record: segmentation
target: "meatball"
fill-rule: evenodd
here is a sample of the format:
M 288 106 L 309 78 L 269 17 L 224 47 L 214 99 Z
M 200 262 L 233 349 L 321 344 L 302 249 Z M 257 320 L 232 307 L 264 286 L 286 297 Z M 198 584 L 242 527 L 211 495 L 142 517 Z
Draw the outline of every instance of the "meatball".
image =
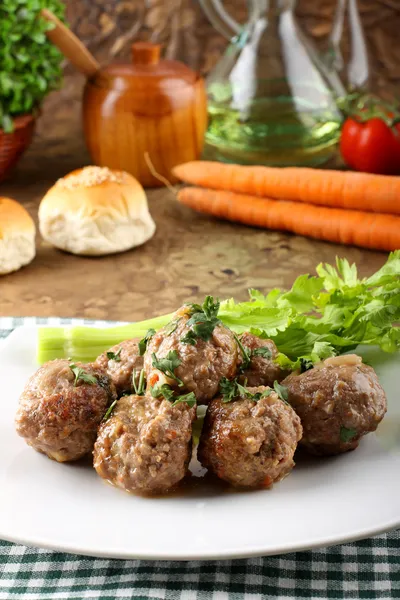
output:
M 375 430 L 385 414 L 387 408 L 385 392 L 379 383 L 376 373 L 370 366 L 363 364 L 361 358 L 355 355 L 347 355 L 328 359 L 302 374 L 291 374 L 281 383 L 288 388 L 288 400 L 300 417 L 304 431 L 301 443 L 311 453 L 319 455 L 332 455 L 355 449 L 358 445 L 361 437 L 367 433 Z
M 220 379 L 224 377 L 229 379 L 235 376 L 237 365 L 237 345 L 233 333 L 222 324 L 217 324 L 213 330 L 209 341 L 198 338 L 193 343 L 185 343 L 181 340 L 192 330 L 188 324 L 191 313 L 190 308 L 185 306 L 176 313 L 172 322 L 153 336 L 148 345 L 145 355 L 144 364 L 148 381 L 152 386 L 158 375 L 154 379 L 154 368 L 152 358 L 153 352 L 158 359 L 165 358 L 170 351 L 175 351 L 180 362 L 174 371 L 174 375 L 184 383 L 181 391 L 194 392 L 198 403 L 205 404 L 215 396 L 218 391 Z M 175 385 L 174 380 L 170 380 L 169 385 Z
M 293 456 L 302 433 L 302 429 L 299 418 L 290 406 L 278 397 L 276 393 L 271 391 L 269 395 L 256 402 L 248 398 L 241 398 L 224 404 L 221 397 L 214 398 L 208 406 L 198 450 L 198 457 L 201 464 L 222 479 L 237 487 L 270 487 L 288 474 L 294 466 Z M 248 388 L 251 393 L 266 391 L 266 387 Z
M 138 341 L 133 339 L 121 342 L 99 356 L 94 364 L 107 372 L 115 386 L 118 394 L 119 395 L 132 391 L 132 384 L 133 370 L 136 370 L 137 378 L 143 366 L 143 357 L 139 356 Z M 107 354 L 113 353 L 116 357 L 110 359 Z
M 272 340 L 260 338 L 246 331 L 240 337 L 240 341 L 244 348 L 251 352 L 250 359 L 250 365 L 242 370 L 239 379 L 242 383 L 246 381 L 248 386 L 252 387 L 263 386 L 273 386 L 275 379 L 279 382 L 287 376 L 290 372 L 284 370 L 274 362 L 274 358 L 278 355 L 278 350 L 275 344 Z M 243 362 L 243 355 L 241 351 L 239 354 L 238 364 L 239 368 Z
M 174 406 L 170 401 L 149 396 L 123 396 L 118 402 L 110 418 L 101 425 L 94 448 L 94 467 L 99 475 L 113 484 L 129 492 L 144 494 L 164 493 L 178 483 L 187 472 L 192 450 L 192 424 L 197 410 L 183 403 Z
M 77 460 L 92 451 L 99 425 L 110 404 L 117 398 L 115 388 L 107 374 L 102 370 L 92 365 L 76 363 L 75 375 L 68 360 L 58 359 L 44 364 L 29 380 L 20 398 L 16 418 L 16 427 L 18 434 L 24 438 L 28 444 L 38 451 L 59 462 L 63 462 Z

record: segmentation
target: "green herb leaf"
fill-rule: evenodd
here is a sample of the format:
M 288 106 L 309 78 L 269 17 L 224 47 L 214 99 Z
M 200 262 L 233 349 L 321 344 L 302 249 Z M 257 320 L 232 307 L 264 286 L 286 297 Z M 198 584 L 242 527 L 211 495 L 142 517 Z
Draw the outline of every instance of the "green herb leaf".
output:
M 305 358 L 301 358 L 299 359 L 300 365 L 300 372 L 302 373 L 313 368 L 314 366 L 314 364 L 312 360 Z
M 72 363 L 70 363 L 69 367 L 75 376 L 74 385 L 76 387 L 79 381 L 90 384 L 90 385 L 97 384 L 98 382 L 97 378 L 95 376 L 88 373 L 81 367 L 79 367 L 76 365 Z
M 184 343 L 188 343 L 193 344 L 197 339 L 201 339 L 208 342 L 211 338 L 216 325 L 220 322 L 218 319 L 214 319 L 209 320 L 206 318 L 204 313 L 196 313 L 187 321 L 187 326 L 191 328 L 185 336 L 179 340 Z
M 185 304 L 189 309 L 190 316 L 191 315 L 195 313 L 198 313 L 203 311 L 203 309 L 201 305 L 194 303 L 189 303 Z
M 146 380 L 145 379 L 145 373 L 144 369 L 141 370 L 139 375 L 138 382 L 135 380 L 137 380 L 137 376 L 136 369 L 133 369 L 132 378 L 132 385 L 136 395 L 140 396 L 144 395 L 145 391 Z
M 191 408 L 195 406 L 196 406 L 196 397 L 194 393 L 195 392 L 191 392 L 186 394 L 178 396 L 174 401 L 172 405 L 175 406 L 180 403 L 185 403 Z
M 286 402 L 288 401 L 288 389 L 287 387 L 282 385 L 276 380 L 275 379 L 273 386 L 275 391 L 280 399 Z
M 198 338 L 196 334 L 193 330 L 189 330 L 180 340 L 180 342 L 189 345 L 196 345 L 197 341 Z
M 251 363 L 251 358 L 252 354 L 251 350 L 243 345 L 239 337 L 235 334 L 234 336 L 237 343 L 242 354 L 242 361 L 239 368 L 239 371 L 242 372 L 249 368 Z
M 187 326 L 191 329 L 182 337 L 180 341 L 185 344 L 195 345 L 198 338 L 209 342 L 216 326 L 222 322 L 217 317 L 220 305 L 219 299 L 215 303 L 213 297 L 207 296 L 202 306 L 196 304 L 190 305 L 191 312 L 191 316 L 187 322 Z
M 171 387 L 167 384 L 161 384 L 163 385 L 153 386 L 149 389 L 151 394 L 154 398 L 158 398 L 163 397 L 167 400 L 172 402 L 174 398 L 174 392 Z
M 272 353 L 270 349 L 268 347 L 264 346 L 265 347 L 254 348 L 251 354 L 253 356 L 260 356 L 264 358 L 268 359 L 272 358 Z
M 271 388 L 267 388 L 262 392 L 257 392 L 253 393 L 244 386 L 243 386 L 238 383 L 237 384 L 238 395 L 242 398 L 247 398 L 251 400 L 256 402 L 265 397 L 268 397 L 272 392 Z
M 175 332 L 178 326 L 180 319 L 175 319 L 177 320 L 172 320 L 164 329 L 165 334 L 168 336 Z
M 147 332 L 145 336 L 140 340 L 138 345 L 139 353 L 140 356 L 143 356 L 147 348 L 147 346 L 152 337 L 154 336 L 156 332 L 155 330 L 151 328 Z
M 108 420 L 110 417 L 118 401 L 119 400 L 114 400 L 111 405 L 110 405 L 103 418 L 103 422 Z
M 198 323 L 193 326 L 192 330 L 196 337 L 201 339 L 204 341 L 209 341 L 212 337 L 213 332 L 215 328 L 215 326 L 219 324 L 219 322 L 216 318 L 208 321 Z
M 237 381 L 235 380 L 232 381 L 223 376 L 220 381 L 219 385 L 219 389 L 222 396 L 222 402 L 225 403 L 230 402 L 238 396 Z
M 202 309 L 208 320 L 216 319 L 217 318 L 220 306 L 220 301 L 217 299 L 214 303 L 214 298 L 211 296 L 207 296 L 202 306 Z
M 357 435 L 357 431 L 355 429 L 349 428 L 342 426 L 340 429 L 340 440 L 345 443 L 349 442 L 350 441 Z
M 119 348 L 117 352 L 114 353 L 113 351 L 107 351 L 106 355 L 109 360 L 112 360 L 116 362 L 121 362 L 121 358 L 120 356 L 122 348 Z
M 190 408 L 196 405 L 196 397 L 193 391 L 189 393 L 181 395 L 176 395 L 174 390 L 167 384 L 163 384 L 160 386 L 154 386 L 150 388 L 151 395 L 156 398 L 162 397 L 171 402 L 173 407 L 174 406 L 180 403 L 187 403 Z
M 222 398 L 222 403 L 227 403 L 238 398 L 247 398 L 256 402 L 263 398 L 269 396 L 272 392 L 271 388 L 267 388 L 262 392 L 258 392 L 252 393 L 246 386 L 246 381 L 244 385 L 243 385 L 238 382 L 237 379 L 231 380 L 225 378 L 221 378 L 219 387 Z
M 253 394 L 246 396 L 257 402 L 263 398 L 267 397 L 272 393 L 272 389 L 268 388 L 267 388 L 262 392 L 257 392 Z
M 174 372 L 177 367 L 179 367 L 182 361 L 179 358 L 176 350 L 174 350 L 169 352 L 165 358 L 158 359 L 155 353 L 152 354 L 152 366 L 162 372 L 168 377 L 175 380 L 181 388 L 184 385 L 181 379 L 176 376 Z

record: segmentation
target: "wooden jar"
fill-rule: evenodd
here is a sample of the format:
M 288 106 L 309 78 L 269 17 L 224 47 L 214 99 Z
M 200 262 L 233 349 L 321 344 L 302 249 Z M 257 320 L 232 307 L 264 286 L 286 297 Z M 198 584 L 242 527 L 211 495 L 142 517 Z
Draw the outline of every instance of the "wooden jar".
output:
M 164 185 L 151 172 L 145 157 L 147 153 L 155 171 L 170 181 L 175 181 L 170 171 L 175 165 L 199 158 L 202 151 L 207 121 L 206 93 L 203 79 L 181 62 L 160 59 L 160 46 L 140 41 L 132 46 L 132 64 L 114 64 L 100 70 L 85 86 L 83 103 L 84 131 L 87 145 L 94 163 L 114 169 L 126 170 L 136 177 L 143 185 L 148 187 Z

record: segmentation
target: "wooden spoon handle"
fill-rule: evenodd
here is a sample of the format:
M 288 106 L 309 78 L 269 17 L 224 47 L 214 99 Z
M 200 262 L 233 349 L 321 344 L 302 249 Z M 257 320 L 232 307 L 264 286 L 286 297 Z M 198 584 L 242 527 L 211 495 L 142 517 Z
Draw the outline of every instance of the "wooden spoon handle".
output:
M 49 39 L 76 68 L 88 77 L 94 76 L 100 70 L 100 65 L 79 39 L 75 36 L 73 32 L 64 25 L 52 12 L 47 9 L 42 9 L 41 16 L 56 26 L 52 29 L 47 31 L 46 34 Z

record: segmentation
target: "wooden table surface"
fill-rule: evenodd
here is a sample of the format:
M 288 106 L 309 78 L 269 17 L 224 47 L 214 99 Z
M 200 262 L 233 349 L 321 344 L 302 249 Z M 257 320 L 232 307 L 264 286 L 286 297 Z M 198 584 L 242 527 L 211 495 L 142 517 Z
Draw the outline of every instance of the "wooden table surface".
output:
M 266 231 L 219 221 L 203 216 L 177 204 L 170 192 L 165 189 L 147 191 L 150 209 L 157 226 L 156 234 L 146 245 L 125 253 L 99 258 L 85 258 L 64 253 L 46 244 L 37 235 L 37 257 L 30 265 L 15 273 L 0 278 L 0 316 L 55 316 L 134 321 L 173 310 L 186 301 L 199 301 L 207 294 L 225 298 L 246 299 L 248 287 L 267 291 L 274 287 L 289 287 L 297 275 L 312 272 L 320 261 L 334 262 L 336 254 L 356 262 L 362 275 L 370 274 L 385 262 L 386 254 L 326 243 L 282 233 Z M 66 149 L 64 145 L 38 140 L 23 159 L 11 179 L 0 184 L 0 195 L 13 197 L 24 205 L 36 220 L 38 205 L 43 195 L 56 179 L 70 170 L 88 162 L 88 158 L 79 142 Z

